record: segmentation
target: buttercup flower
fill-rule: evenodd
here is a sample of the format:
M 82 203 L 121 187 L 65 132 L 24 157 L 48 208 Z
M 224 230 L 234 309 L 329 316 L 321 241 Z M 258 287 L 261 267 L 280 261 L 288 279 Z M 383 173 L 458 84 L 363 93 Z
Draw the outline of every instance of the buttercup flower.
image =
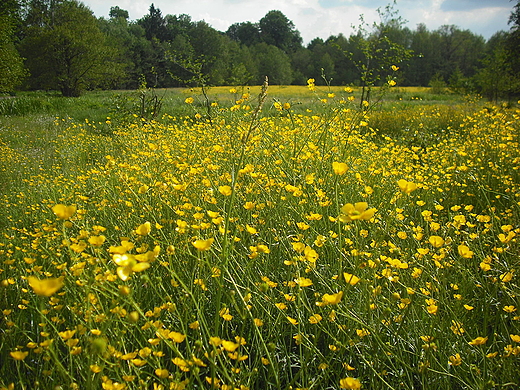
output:
M 121 254 L 113 254 L 113 260 L 118 266 L 116 272 L 119 278 L 123 281 L 125 281 L 130 278 L 131 274 L 135 272 L 141 272 L 145 270 L 150 267 L 150 263 L 146 262 L 138 262 L 133 255 L 127 254 L 119 255 Z
M 151 231 L 151 223 L 149 222 L 145 222 L 145 223 L 139 226 L 136 230 L 136 234 L 143 236 L 148 235 Z
M 60 219 L 65 220 L 69 219 L 76 211 L 76 206 L 74 205 L 68 206 L 61 204 L 56 204 L 56 205 L 52 207 L 52 210 L 55 215 Z
M 50 297 L 55 293 L 62 288 L 63 284 L 63 277 L 55 278 L 39 279 L 33 276 L 29 276 L 27 279 L 29 284 L 33 290 L 37 295 L 42 296 Z
M 347 283 L 353 286 L 359 282 L 360 280 L 360 278 L 355 275 L 348 273 L 344 273 L 343 275 L 346 282 Z
M 466 258 L 472 258 L 474 254 L 474 252 L 472 252 L 468 246 L 464 245 L 459 245 L 458 248 L 458 252 L 461 257 Z
M 475 346 L 482 345 L 486 343 L 488 339 L 488 337 L 479 337 L 481 336 L 477 337 L 468 343 L 471 345 Z
M 350 390 L 357 390 L 361 389 L 361 382 L 357 379 L 352 377 L 348 377 L 346 378 L 340 379 L 340 388 Z
M 346 163 L 333 161 L 335 162 L 332 163 L 332 167 L 335 174 L 339 175 L 343 175 L 348 171 L 348 167 Z
M 398 185 L 400 189 L 403 193 L 409 194 L 417 189 L 417 185 L 415 183 L 407 181 L 403 179 L 401 179 L 398 181 Z
M 462 363 L 462 359 L 459 353 L 456 353 L 456 354 L 449 357 L 449 364 L 453 366 L 458 366 Z
M 28 353 L 28 351 L 12 351 L 14 352 L 10 352 L 10 355 L 13 359 L 21 361 L 22 360 L 23 360 L 27 357 Z
M 433 235 L 434 236 L 430 236 L 429 241 L 430 244 L 436 248 L 439 248 L 443 246 L 445 242 L 443 238 L 442 237 Z
M 211 246 L 214 241 L 214 238 L 208 238 L 210 239 L 202 240 L 200 239 L 193 242 L 192 243 L 193 246 L 197 249 L 201 251 L 205 251 L 210 249 Z
M 232 190 L 230 186 L 226 185 L 222 186 L 218 186 L 220 187 L 218 189 L 221 194 L 225 196 L 230 196 L 232 194 Z
M 370 220 L 374 215 L 377 209 L 373 208 L 368 209 L 368 203 L 364 202 L 358 202 L 354 204 L 348 203 L 346 204 L 340 209 L 341 213 L 338 218 L 342 223 L 350 222 L 356 220 Z
M 335 294 L 325 294 L 322 296 L 322 300 L 321 302 L 317 302 L 316 305 L 321 306 L 330 305 L 334 305 L 338 304 L 341 300 L 343 296 L 343 291 L 341 291 Z

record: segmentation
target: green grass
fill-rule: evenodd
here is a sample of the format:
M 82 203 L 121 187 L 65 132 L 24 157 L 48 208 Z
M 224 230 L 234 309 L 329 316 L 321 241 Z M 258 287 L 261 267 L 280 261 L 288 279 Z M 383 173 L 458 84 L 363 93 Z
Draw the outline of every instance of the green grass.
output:
M 503 389 L 519 387 L 520 347 L 518 225 L 520 197 L 518 109 L 483 106 L 449 95 L 431 101 L 415 99 L 424 91 L 402 89 L 384 96 L 380 103 L 361 112 L 342 89 L 312 92 L 293 87 L 271 87 L 261 111 L 256 110 L 258 87 L 247 98 L 226 88 L 209 89 L 209 111 L 197 90 L 155 91 L 163 102 L 159 117 L 139 119 L 121 109 L 118 117 L 110 105 L 116 102 L 126 109 L 140 107 L 136 92 L 95 92 L 70 102 L 54 96 L 30 96 L 49 103 L 44 107 L 35 102 L 0 118 L 0 200 L 0 298 L 1 305 L 0 388 L 81 389 L 220 388 L 231 389 L 387 389 Z

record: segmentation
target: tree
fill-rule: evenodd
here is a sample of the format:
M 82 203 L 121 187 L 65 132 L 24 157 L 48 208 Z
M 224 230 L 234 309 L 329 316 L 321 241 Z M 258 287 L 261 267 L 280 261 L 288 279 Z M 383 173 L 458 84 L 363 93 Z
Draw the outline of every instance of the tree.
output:
M 322 85 L 326 82 L 321 77 L 322 74 L 326 76 L 327 80 L 335 79 L 335 75 L 334 62 L 329 52 L 331 48 L 320 38 L 316 38 L 311 41 L 307 48 L 312 52 L 311 59 L 311 64 L 312 73 L 308 76 L 315 79 L 318 85 Z
M 12 92 L 23 80 L 26 74 L 22 59 L 17 50 L 14 43 L 14 32 L 13 26 L 15 19 L 15 15 L 19 7 L 15 1 L 11 0 L 4 3 L 0 8 L 0 93 Z
M 248 46 L 239 44 L 231 39 L 227 44 L 229 56 L 228 57 L 228 62 L 226 66 L 227 70 L 226 84 L 236 86 L 242 86 L 254 83 L 254 78 L 257 73 L 257 68 L 250 49 Z
M 118 18 L 122 18 L 126 20 L 128 20 L 129 16 L 129 14 L 127 10 L 124 10 L 119 7 L 120 6 L 110 7 L 109 17 L 114 19 Z
M 491 101 L 497 103 L 500 98 L 508 98 L 514 91 L 518 89 L 518 78 L 512 68 L 512 65 L 508 58 L 507 47 L 509 33 L 503 32 L 498 32 L 491 37 L 487 44 L 488 49 L 487 54 L 482 61 L 482 67 L 475 76 L 476 82 L 483 96 L 487 97 Z
M 468 30 L 462 30 L 453 25 L 446 25 L 441 27 L 436 31 L 439 35 L 439 44 L 440 56 L 439 61 L 436 65 L 437 70 L 443 77 L 445 81 L 449 80 L 453 72 L 458 68 L 466 78 L 474 75 L 484 54 L 485 41 L 483 37 L 475 34 Z
M 354 62 L 359 69 L 362 89 L 361 104 L 363 107 L 364 101 L 370 101 L 371 88 L 392 75 L 392 66 L 397 66 L 411 57 L 411 50 L 400 43 L 395 42 L 391 38 L 391 32 L 399 29 L 405 23 L 393 8 L 393 5 L 388 5 L 385 10 L 377 9 L 381 21 L 372 25 L 372 32 L 368 34 L 367 26 L 361 16 L 361 25 L 359 26 L 356 39 L 359 46 L 358 60 L 353 58 Z
M 27 59 L 26 63 L 31 73 L 30 86 L 36 89 L 59 89 L 64 96 L 72 97 L 79 96 L 82 90 L 95 87 L 101 85 L 111 78 L 117 77 L 121 70 L 121 65 L 114 60 L 115 56 L 114 50 L 106 42 L 106 37 L 101 31 L 97 20 L 86 6 L 74 0 L 63 1 L 37 2 L 44 12 L 26 31 L 26 36 L 21 44 L 23 54 Z
M 248 22 L 241 23 L 236 23 L 231 25 L 226 32 L 226 35 L 233 40 L 244 45 L 249 46 L 255 45 L 261 41 L 259 25 Z
M 269 79 L 269 83 L 275 85 L 286 85 L 291 83 L 292 79 L 292 72 L 290 60 L 287 54 L 277 47 L 263 42 L 256 45 L 251 49 L 256 63 L 257 71 L 255 81 L 257 84 L 261 84 L 266 75 Z
M 410 45 L 411 49 L 415 55 L 409 59 L 409 66 L 406 73 L 407 81 L 408 85 L 421 86 L 426 86 L 431 80 L 437 72 L 441 56 L 440 49 L 440 38 L 437 33 L 431 33 L 423 23 L 417 25 L 416 29 L 412 34 L 412 39 Z
M 507 59 L 510 64 L 512 70 L 516 75 L 520 75 L 520 0 L 519 0 L 514 7 L 512 12 L 510 16 L 509 23 L 511 26 L 507 40 L 505 48 L 507 56 Z M 520 76 L 517 76 L 518 79 Z M 516 91 L 517 93 L 520 91 Z
M 299 32 L 295 27 L 292 21 L 290 21 L 281 11 L 273 10 L 267 13 L 259 22 L 259 26 L 262 40 L 269 45 L 275 46 L 286 52 L 292 52 L 301 47 L 302 39 Z
M 160 41 L 165 41 L 169 39 L 168 32 L 165 19 L 162 15 L 160 9 L 154 7 L 154 4 L 152 3 L 149 9 L 149 14 L 145 16 L 137 22 L 145 29 L 146 37 L 148 40 L 152 40 L 154 37 Z

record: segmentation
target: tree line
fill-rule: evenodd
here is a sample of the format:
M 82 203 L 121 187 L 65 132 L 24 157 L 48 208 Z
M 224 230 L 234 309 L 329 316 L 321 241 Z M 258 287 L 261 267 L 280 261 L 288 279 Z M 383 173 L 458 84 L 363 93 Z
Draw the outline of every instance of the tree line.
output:
M 394 7 L 395 3 L 379 11 L 380 21 L 370 26 L 361 20 L 358 29 L 348 37 L 342 34 L 332 35 L 327 39 L 315 38 L 305 46 L 295 24 L 278 10 L 270 11 L 257 22 L 234 23 L 224 32 L 216 30 L 204 21 L 193 21 L 189 15 L 165 15 L 152 4 L 144 17 L 132 22 L 127 11 L 116 6 L 110 9 L 109 18 L 96 18 L 89 8 L 78 0 L 3 0 L 0 10 L 0 93 L 12 92 L 17 89 L 36 90 L 59 90 L 65 96 L 79 96 L 82 91 L 93 89 L 134 89 L 144 85 L 160 88 L 200 85 L 259 85 L 267 75 L 271 84 L 306 84 L 309 78 L 315 79 L 317 84 L 348 85 L 368 87 L 384 83 L 392 65 L 400 67 L 399 84 L 405 86 L 432 86 L 436 88 L 448 88 L 456 92 L 479 92 L 492 99 L 511 97 L 519 92 L 520 0 L 513 8 L 510 19 L 511 31 L 499 31 L 487 41 L 481 36 L 453 25 L 446 25 L 432 31 L 421 23 L 413 30 L 405 26 Z

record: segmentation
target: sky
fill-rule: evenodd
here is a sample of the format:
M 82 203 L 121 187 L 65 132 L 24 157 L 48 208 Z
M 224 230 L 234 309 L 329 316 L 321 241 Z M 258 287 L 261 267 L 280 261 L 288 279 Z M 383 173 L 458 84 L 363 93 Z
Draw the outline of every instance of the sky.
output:
M 348 37 L 360 23 L 360 14 L 368 24 L 379 20 L 377 8 L 383 9 L 393 0 L 107 0 L 80 0 L 93 11 L 95 16 L 107 18 L 111 7 L 116 6 L 128 11 L 130 20 L 137 20 L 147 14 L 151 3 L 161 11 L 163 16 L 169 14 L 175 15 L 188 14 L 195 21 L 203 20 L 219 31 L 226 31 L 231 24 L 242 22 L 257 22 L 271 10 L 280 10 L 292 21 L 302 37 L 304 45 L 318 37 L 324 39 L 342 33 Z M 508 20 L 516 0 L 398 0 L 395 9 L 399 11 L 398 15 L 407 21 L 406 26 L 413 30 L 422 22 L 430 30 L 434 30 L 443 25 L 455 25 L 462 29 L 467 29 L 488 39 L 496 32 L 502 30 L 509 30 Z

